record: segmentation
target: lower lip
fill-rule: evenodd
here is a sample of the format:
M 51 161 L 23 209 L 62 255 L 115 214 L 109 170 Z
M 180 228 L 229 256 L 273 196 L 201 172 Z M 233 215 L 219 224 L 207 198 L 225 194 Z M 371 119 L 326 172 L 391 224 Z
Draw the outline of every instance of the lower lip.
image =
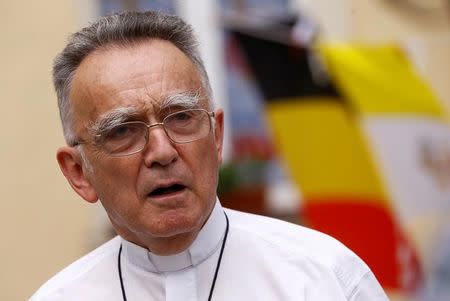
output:
M 184 195 L 188 189 L 184 188 L 178 191 L 159 195 L 148 195 L 148 199 L 153 202 L 163 205 L 172 205 L 177 204 L 184 199 Z

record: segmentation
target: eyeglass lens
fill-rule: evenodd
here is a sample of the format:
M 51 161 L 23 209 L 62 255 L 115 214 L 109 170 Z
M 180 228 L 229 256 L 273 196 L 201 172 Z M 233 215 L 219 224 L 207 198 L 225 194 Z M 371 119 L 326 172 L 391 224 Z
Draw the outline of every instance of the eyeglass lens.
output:
M 186 110 L 174 113 L 167 116 L 163 119 L 162 125 L 166 133 L 171 140 L 176 143 L 185 143 L 192 142 L 207 136 L 211 128 L 210 117 L 207 111 L 200 109 Z M 135 122 L 126 122 L 118 125 L 102 135 L 99 143 L 107 153 L 117 156 L 122 156 L 132 154 L 141 151 L 147 143 L 149 127 L 161 125 L 161 124 L 148 125 L 143 122 L 137 121 Z

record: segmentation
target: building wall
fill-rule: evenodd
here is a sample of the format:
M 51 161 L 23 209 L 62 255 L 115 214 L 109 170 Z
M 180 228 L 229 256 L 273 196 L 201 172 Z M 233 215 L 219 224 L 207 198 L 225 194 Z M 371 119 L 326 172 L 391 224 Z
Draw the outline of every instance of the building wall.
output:
M 0 272 L 0 300 L 26 300 L 45 280 L 86 251 L 86 239 L 89 214 L 89 208 L 73 193 L 60 172 L 55 159 L 56 148 L 64 143 L 57 110 L 56 100 L 51 81 L 51 67 L 53 58 L 63 46 L 68 33 L 74 31 L 79 21 L 75 15 L 75 11 L 81 8 L 74 8 L 71 1 L 44 0 L 40 1 L 0 1 L 0 16 L 2 40 L 0 50 L 0 99 L 1 103 L 0 134 L 0 193 L 2 200 L 0 204 L 0 229 L 1 233 L 0 254 L 2 265 Z

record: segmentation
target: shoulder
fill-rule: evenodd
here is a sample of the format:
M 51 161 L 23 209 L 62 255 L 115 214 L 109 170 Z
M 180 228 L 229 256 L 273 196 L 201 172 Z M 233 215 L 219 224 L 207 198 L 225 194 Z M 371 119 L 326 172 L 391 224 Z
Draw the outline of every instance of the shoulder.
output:
M 121 241 L 120 237 L 117 236 L 74 262 L 62 270 L 51 278 L 39 288 L 37 292 L 31 297 L 30 301 L 53 300 L 53 297 L 60 296 L 60 292 L 65 290 L 70 287 L 72 288 L 77 286 L 78 284 L 82 286 L 83 279 L 90 278 L 90 276 L 95 277 L 94 273 L 102 273 L 103 268 L 108 268 L 115 265 L 110 264 L 115 260 Z
M 255 245 L 263 246 L 266 252 L 271 252 L 271 256 L 275 256 L 286 262 L 293 266 L 311 269 L 325 273 L 331 276 L 346 294 L 344 295 L 351 296 L 352 292 L 367 275 L 372 273 L 369 268 L 358 256 L 339 241 L 328 235 L 315 230 L 298 225 L 272 218 L 225 209 L 230 221 L 230 231 L 236 231 L 240 238 L 240 243 L 245 244 L 247 243 Z
M 229 209 L 224 209 L 230 220 L 230 228 L 242 233 L 258 238 L 265 241 L 269 244 L 271 244 L 297 252 L 304 251 L 320 260 L 324 262 L 342 254 L 353 256 L 357 256 L 340 242 L 332 237 L 328 235 L 312 229 L 302 226 L 277 219 L 258 215 L 241 212 Z

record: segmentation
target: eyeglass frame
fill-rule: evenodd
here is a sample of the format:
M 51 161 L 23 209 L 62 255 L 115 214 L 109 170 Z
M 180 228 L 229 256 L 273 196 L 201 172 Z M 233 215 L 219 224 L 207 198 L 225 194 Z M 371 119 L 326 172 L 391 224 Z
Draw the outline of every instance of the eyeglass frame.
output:
M 201 137 L 188 141 L 178 142 L 172 139 L 168 133 L 164 123 L 165 120 L 170 117 L 180 113 L 194 111 L 200 111 L 205 112 L 208 116 L 209 124 L 209 128 L 208 135 L 214 127 L 214 122 L 210 119 L 216 117 L 215 111 L 208 111 L 205 109 L 198 108 L 194 109 L 186 109 L 174 112 L 169 114 L 163 118 L 161 122 L 157 122 L 152 124 L 148 124 L 143 121 L 132 121 L 122 122 L 116 125 L 115 128 L 121 125 L 132 124 L 141 124 L 146 126 L 147 130 L 144 135 L 145 139 L 145 142 L 141 148 L 137 150 L 130 153 L 116 155 L 105 150 L 102 146 L 99 147 L 102 151 L 112 157 L 124 157 L 136 154 L 144 150 L 148 144 L 149 136 L 150 129 L 156 127 L 161 126 L 163 129 L 167 137 L 172 143 L 179 144 L 185 144 L 193 142 L 201 139 L 207 136 Z M 74 147 L 85 144 L 91 144 L 89 141 L 84 140 L 80 139 L 81 140 L 74 141 L 71 146 Z M 96 137 L 101 137 L 102 133 L 94 135 Z M 95 145 L 96 142 L 91 143 Z

